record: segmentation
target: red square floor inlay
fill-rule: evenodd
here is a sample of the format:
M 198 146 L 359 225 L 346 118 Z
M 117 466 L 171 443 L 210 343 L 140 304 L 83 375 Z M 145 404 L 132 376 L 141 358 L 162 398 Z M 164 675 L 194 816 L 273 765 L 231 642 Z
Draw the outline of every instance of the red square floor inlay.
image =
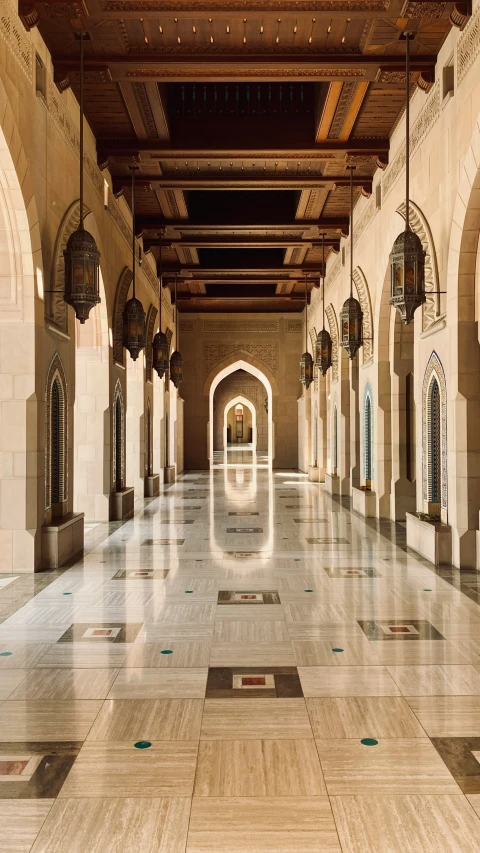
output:
M 0 776 L 19 776 L 23 771 L 28 764 L 28 760 L 0 760 Z
M 389 631 L 392 633 L 410 633 L 410 631 L 408 627 L 400 626 L 389 626 Z
M 266 686 L 266 680 L 264 676 L 260 677 L 255 677 L 242 677 L 242 686 Z

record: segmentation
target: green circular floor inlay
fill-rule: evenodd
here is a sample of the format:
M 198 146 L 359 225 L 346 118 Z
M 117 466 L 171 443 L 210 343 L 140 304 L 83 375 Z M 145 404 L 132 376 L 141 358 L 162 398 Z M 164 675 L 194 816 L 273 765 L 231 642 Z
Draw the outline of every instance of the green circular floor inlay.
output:
M 143 741 L 137 741 L 133 746 L 137 749 L 146 749 L 151 748 L 152 744 L 151 742 L 146 740 L 141 740 Z
M 433 590 L 429 588 L 426 588 L 422 591 L 430 592 Z
M 312 589 L 308 588 L 310 589 L 305 589 L 304 591 L 309 593 L 314 591 L 312 590 L 314 589 Z
M 193 594 L 194 591 L 192 590 L 185 590 L 185 593 L 188 594 Z
M 361 744 L 363 745 L 370 746 L 374 746 L 378 744 L 378 740 L 371 738 L 365 738 L 361 740 Z
M 173 651 L 169 649 L 163 649 L 165 650 L 161 650 L 161 654 L 166 655 L 174 654 L 173 653 Z
M 332 648 L 332 652 L 339 653 L 345 651 L 341 648 Z
M 63 595 L 70 595 L 73 593 L 69 592 L 64 592 Z
M 7 651 L 0 653 L 0 656 L 10 656 L 14 653 Z

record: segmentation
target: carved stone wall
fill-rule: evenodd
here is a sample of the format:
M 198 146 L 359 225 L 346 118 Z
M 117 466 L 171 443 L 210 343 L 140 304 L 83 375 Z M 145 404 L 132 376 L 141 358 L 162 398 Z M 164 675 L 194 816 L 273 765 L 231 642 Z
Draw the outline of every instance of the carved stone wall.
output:
M 365 366 L 373 360 L 374 351 L 373 330 L 373 322 L 370 295 L 368 285 L 365 277 L 360 267 L 353 270 L 353 277 L 363 314 L 363 333 L 364 341 L 362 349 L 363 359 L 363 365 Z
M 427 329 L 437 320 L 440 313 L 440 291 L 436 253 L 431 231 L 425 216 L 417 205 L 410 201 L 409 208 L 409 221 L 410 227 L 419 237 L 426 253 L 425 258 L 425 292 L 436 294 L 435 298 L 428 297 L 423 306 L 423 331 Z M 406 203 L 404 202 L 396 210 L 405 220 L 406 214 Z
M 332 381 L 335 382 L 338 380 L 338 368 L 339 352 L 338 348 L 339 344 L 338 323 L 333 305 L 330 304 L 326 307 L 325 312 L 329 327 L 329 331 L 332 341 Z
M 132 271 L 127 267 L 125 267 L 119 279 L 117 287 L 114 306 L 112 330 L 113 336 L 113 359 L 119 364 L 124 365 L 123 328 L 123 313 L 127 299 L 128 293 L 133 277 Z
M 277 344 L 274 342 L 254 343 L 239 340 L 229 343 L 217 342 L 206 342 L 204 345 L 204 355 L 205 375 L 207 375 L 214 366 L 222 361 L 229 356 L 237 352 L 245 352 L 249 353 L 275 373 L 277 370 Z

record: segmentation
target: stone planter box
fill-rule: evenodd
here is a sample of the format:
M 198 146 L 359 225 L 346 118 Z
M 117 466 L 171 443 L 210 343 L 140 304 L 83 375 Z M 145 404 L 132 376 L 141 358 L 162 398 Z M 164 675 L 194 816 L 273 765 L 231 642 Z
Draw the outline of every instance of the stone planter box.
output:
M 175 482 L 175 466 L 169 466 L 164 468 L 164 483 L 166 484 L 170 484 Z
M 356 487 L 352 487 L 352 509 L 364 517 L 376 517 L 376 492 L 363 490 Z
M 144 480 L 144 496 L 150 498 L 159 496 L 160 490 L 160 478 L 159 474 L 155 474 L 157 475 L 146 476 Z
M 340 479 L 338 475 L 330 474 L 325 472 L 325 488 L 326 492 L 332 495 L 340 495 Z
M 319 467 L 308 465 L 308 479 L 313 482 L 324 482 L 325 473 L 323 469 Z
M 82 556 L 84 548 L 84 513 L 69 513 L 42 528 L 41 542 L 42 556 L 42 568 L 49 569 L 55 569 L 61 567 L 74 558 Z
M 436 565 L 445 564 L 450 564 L 452 556 L 452 534 L 450 526 L 442 523 L 433 523 L 419 519 L 416 515 L 407 512 L 406 516 L 407 526 L 407 546 L 411 548 L 428 560 Z
M 110 521 L 122 521 L 133 517 L 134 513 L 134 487 L 127 487 L 120 491 L 115 492 L 110 495 Z

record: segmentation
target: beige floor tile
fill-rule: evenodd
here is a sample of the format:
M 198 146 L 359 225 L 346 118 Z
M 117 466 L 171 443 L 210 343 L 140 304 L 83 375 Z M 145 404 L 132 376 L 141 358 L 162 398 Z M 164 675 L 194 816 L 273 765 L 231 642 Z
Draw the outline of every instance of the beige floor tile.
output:
M 375 797 L 363 796 L 337 796 L 330 798 L 343 853 L 477 853 L 480 849 L 480 822 L 463 796 L 438 796 L 424 795 L 392 796 L 376 795 Z
M 32 853 L 184 853 L 190 809 L 190 798 L 171 798 L 161 799 L 118 799 L 110 798 L 57 800 L 37 840 Z
M 201 734 L 201 740 L 254 739 L 307 739 L 313 736 L 304 699 L 271 699 L 209 699 L 205 700 Z
M 429 737 L 480 737 L 480 702 L 477 696 L 420 696 L 416 697 L 406 697 L 407 702 L 425 730 Z
M 51 741 L 80 741 L 85 739 L 103 703 L 99 700 L 77 700 L 75 701 L 6 701 L 0 707 L 0 722 L 1 740 L 6 742 Z
M 381 662 L 368 640 L 362 638 L 355 640 L 342 640 L 341 645 L 337 645 L 337 640 L 292 641 L 293 650 L 297 665 L 305 667 L 314 666 L 356 666 L 379 665 Z M 343 648 L 342 652 L 334 652 L 333 648 Z
M 39 668 L 45 668 L 98 669 L 105 669 L 120 668 L 124 663 L 127 652 L 131 649 L 131 644 L 115 643 L 101 644 L 84 641 L 73 643 L 62 643 L 49 646 L 36 665 Z
M 246 605 L 240 606 L 239 605 L 223 605 L 217 606 L 215 618 L 222 622 L 232 620 L 235 622 L 242 621 L 270 621 L 276 622 L 284 620 L 284 610 L 281 605 L 272 604 L 258 605 Z
M 207 668 L 190 668 L 164 669 L 152 668 L 146 669 L 131 668 L 121 670 L 107 698 L 116 699 L 145 699 L 168 698 L 204 698 L 207 678 Z
M 421 641 L 394 642 L 374 641 L 371 645 L 381 662 L 385 665 L 420 665 L 443 664 L 466 664 L 473 663 L 472 655 L 468 656 L 457 648 L 453 643 L 440 641 Z
M 475 695 L 480 696 L 480 673 L 471 665 L 427 665 L 425 666 L 388 666 L 388 671 L 404 696 L 469 695 Z
M 336 646 L 341 640 L 354 639 L 364 640 L 365 636 L 357 621 L 331 622 L 324 621 L 312 623 L 290 622 L 286 623 L 286 627 L 291 640 L 302 641 L 329 641 L 334 640 Z
M 6 669 L 1 672 L 0 681 L 0 700 L 4 700 L 10 697 L 18 686 L 24 681 L 31 671 L 19 669 Z
M 29 853 L 34 842 L 54 802 L 53 800 L 9 800 L 0 800 L 0 853 Z
M 194 795 L 202 797 L 251 797 L 308 796 L 325 795 L 326 791 L 314 741 L 310 740 L 230 740 L 228 741 L 201 741 L 199 749 Z
M 164 637 L 168 637 L 171 641 L 178 640 L 197 640 L 199 641 L 212 639 L 214 627 L 214 623 L 187 623 L 183 624 L 163 621 L 159 623 L 145 623 L 139 633 L 137 639 L 142 639 L 146 642 L 163 642 Z
M 115 669 L 110 670 L 106 669 L 102 670 L 84 669 L 73 670 L 63 669 L 42 669 L 38 668 L 29 672 L 17 689 L 12 694 L 10 698 L 15 701 L 22 700 L 38 701 L 45 700 L 72 700 L 105 699 L 119 671 Z
M 396 739 L 381 739 L 376 746 L 365 746 L 358 740 L 348 740 L 320 739 L 316 741 L 327 790 L 330 796 L 349 794 L 416 793 L 431 794 L 459 794 L 460 790 L 429 738 Z
M 133 744 L 115 742 L 103 743 L 97 742 L 84 744 L 60 792 L 59 798 L 131 797 L 186 796 L 192 795 L 198 746 L 196 742 L 169 742 L 155 741 L 149 749 L 136 749 Z
M 269 644 L 285 642 L 289 642 L 289 634 L 285 622 L 281 621 L 261 621 L 257 622 L 250 620 L 241 620 L 233 621 L 216 621 L 214 628 L 214 645 L 222 643 L 228 644 L 239 643 L 249 644 L 254 643 Z
M 475 794 L 477 795 L 469 795 L 468 794 L 467 799 L 472 807 L 475 811 L 478 816 L 480 817 L 480 794 Z
M 122 700 L 118 699 L 105 701 L 86 741 L 117 741 L 158 740 L 166 741 L 175 740 L 186 740 L 193 741 L 199 739 L 203 710 L 203 699 Z
M 17 645 L 6 643 L 0 643 L 0 670 L 9 669 L 27 669 L 35 667 L 38 662 L 51 647 L 49 644 L 39 644 Z
M 210 667 L 231 666 L 295 666 L 295 659 L 290 641 L 282 643 L 270 644 L 265 643 L 255 644 L 225 643 L 212 645 L 210 660 Z
M 390 696 L 401 695 L 398 688 L 384 666 L 369 666 L 311 667 L 299 667 L 298 670 L 305 697 L 377 696 Z
M 381 697 L 359 697 L 337 698 L 307 699 L 306 702 L 315 738 L 406 738 L 425 737 L 425 732 L 405 699 L 401 697 Z
M 211 643 L 207 641 L 202 642 L 194 640 L 188 641 L 173 640 L 167 637 L 163 642 L 146 643 L 142 640 L 136 640 L 125 661 L 125 667 L 132 668 L 170 668 L 185 667 L 189 668 L 200 667 L 208 667 Z M 166 650 L 170 650 L 172 654 L 161 654 Z
M 186 853 L 341 853 L 328 797 L 268 798 L 198 798 L 193 799 Z

